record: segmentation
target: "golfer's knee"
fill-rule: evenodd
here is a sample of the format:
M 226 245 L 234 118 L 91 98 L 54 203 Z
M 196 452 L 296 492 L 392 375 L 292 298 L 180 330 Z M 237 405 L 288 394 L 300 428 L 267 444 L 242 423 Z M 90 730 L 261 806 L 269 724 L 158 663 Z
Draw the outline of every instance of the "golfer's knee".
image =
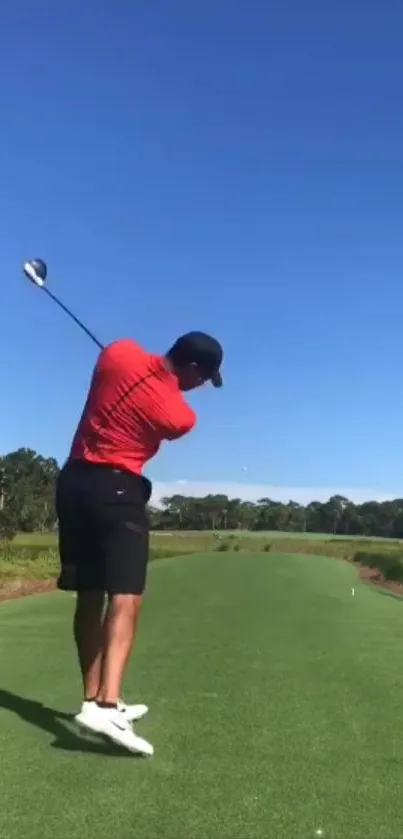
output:
M 128 617 L 131 616 L 134 620 L 140 611 L 142 596 L 135 594 L 114 594 L 110 596 L 110 609 L 116 614 L 122 614 Z

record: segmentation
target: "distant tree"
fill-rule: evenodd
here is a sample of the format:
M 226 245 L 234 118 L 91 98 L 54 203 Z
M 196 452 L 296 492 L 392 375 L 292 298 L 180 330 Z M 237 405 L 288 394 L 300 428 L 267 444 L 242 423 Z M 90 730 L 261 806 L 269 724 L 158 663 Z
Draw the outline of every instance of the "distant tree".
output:
M 59 469 L 57 462 L 54 458 L 45 458 L 30 449 L 22 448 L 0 457 L 0 510 L 9 522 L 13 522 L 16 530 L 29 532 L 49 530 L 54 527 L 56 520 L 54 497 L 55 484 Z

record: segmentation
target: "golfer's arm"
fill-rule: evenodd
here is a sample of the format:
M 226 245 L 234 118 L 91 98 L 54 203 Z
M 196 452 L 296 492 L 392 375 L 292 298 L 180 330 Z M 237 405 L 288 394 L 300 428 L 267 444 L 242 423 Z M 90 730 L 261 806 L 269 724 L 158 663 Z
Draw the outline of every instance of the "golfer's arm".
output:
M 165 440 L 172 441 L 178 439 L 188 433 L 194 428 L 196 421 L 196 414 L 183 399 L 179 400 L 168 401 L 159 404 L 156 413 L 155 421 L 161 435 Z

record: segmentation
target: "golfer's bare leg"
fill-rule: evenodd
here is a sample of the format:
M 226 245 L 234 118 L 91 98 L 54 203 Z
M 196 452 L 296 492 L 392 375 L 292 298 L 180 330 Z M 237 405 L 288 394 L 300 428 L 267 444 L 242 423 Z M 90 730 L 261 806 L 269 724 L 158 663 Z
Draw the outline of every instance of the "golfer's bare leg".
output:
M 103 592 L 93 591 L 95 592 L 78 592 L 74 620 L 74 634 L 83 681 L 84 699 L 93 699 L 97 696 L 100 684 L 102 660 L 103 618 L 105 596 Z
M 115 705 L 120 697 L 123 678 L 135 636 L 142 599 L 142 595 L 121 594 L 110 597 L 104 622 L 103 651 L 100 682 L 96 700 L 101 703 Z

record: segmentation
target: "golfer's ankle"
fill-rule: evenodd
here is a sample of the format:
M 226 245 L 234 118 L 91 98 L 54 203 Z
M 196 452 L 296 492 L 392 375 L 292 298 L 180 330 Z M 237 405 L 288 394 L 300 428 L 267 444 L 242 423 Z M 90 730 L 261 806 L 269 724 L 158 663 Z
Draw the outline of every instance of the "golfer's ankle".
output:
M 108 701 L 96 700 L 96 703 L 99 708 L 106 709 L 116 709 L 118 706 L 118 702 L 112 702 Z
M 96 703 L 100 706 L 108 707 L 109 706 L 117 706 L 119 698 L 119 695 L 115 691 L 111 691 L 106 689 L 100 689 L 96 697 Z

